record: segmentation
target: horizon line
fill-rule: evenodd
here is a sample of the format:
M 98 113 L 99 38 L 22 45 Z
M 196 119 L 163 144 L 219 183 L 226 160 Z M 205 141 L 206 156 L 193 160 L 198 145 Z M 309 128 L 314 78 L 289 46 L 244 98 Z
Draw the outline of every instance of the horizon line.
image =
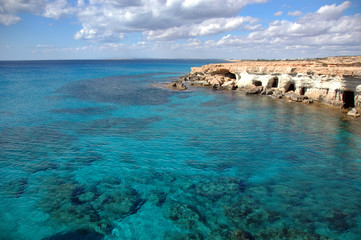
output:
M 156 58 L 146 57 L 122 58 L 118 57 L 110 58 L 78 58 L 70 59 L 72 58 L 66 59 L 67 58 L 61 59 L 0 59 L 0 62 L 14 62 L 19 61 L 17 62 L 36 61 L 88 61 L 92 61 L 96 60 L 99 61 L 106 60 L 104 61 L 129 60 L 214 60 L 231 61 L 229 62 L 236 61 L 258 61 L 262 60 L 265 61 L 269 61 L 292 60 L 303 60 L 320 59 L 334 57 L 350 57 L 361 56 L 361 55 L 340 55 L 336 56 L 332 56 L 314 57 L 310 57 L 288 58 L 277 59 L 273 58 L 256 58 L 252 59 L 248 58 L 197 58 Z

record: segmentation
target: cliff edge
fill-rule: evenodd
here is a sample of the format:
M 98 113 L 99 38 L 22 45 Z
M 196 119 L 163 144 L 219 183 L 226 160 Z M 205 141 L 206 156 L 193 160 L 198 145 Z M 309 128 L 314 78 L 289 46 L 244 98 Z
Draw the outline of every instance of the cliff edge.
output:
M 361 111 L 361 56 L 351 56 L 347 57 L 332 57 L 316 59 L 298 60 L 275 60 L 270 61 L 262 60 L 252 61 L 246 60 L 217 64 L 211 64 L 200 67 L 193 67 L 188 75 L 182 77 L 181 81 L 189 81 L 190 85 L 199 86 L 209 86 L 215 89 L 244 90 L 248 94 L 255 94 L 270 95 L 280 98 L 286 97 L 292 100 L 307 103 L 315 101 L 345 108 L 351 108 L 356 107 L 357 110 Z

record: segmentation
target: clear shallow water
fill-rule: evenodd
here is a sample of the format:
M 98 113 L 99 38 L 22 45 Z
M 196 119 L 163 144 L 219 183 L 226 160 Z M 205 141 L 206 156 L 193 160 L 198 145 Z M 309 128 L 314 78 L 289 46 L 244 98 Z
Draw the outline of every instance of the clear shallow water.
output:
M 326 239 L 361 239 L 361 121 L 344 117 L 339 112 L 324 107 L 293 104 L 258 96 L 246 96 L 239 92 L 223 92 L 200 88 L 195 88 L 185 92 L 177 92 L 151 86 L 167 81 L 189 71 L 191 66 L 199 66 L 212 61 L 178 60 L 115 60 L 103 61 L 0 62 L 0 239 L 243 239 Z

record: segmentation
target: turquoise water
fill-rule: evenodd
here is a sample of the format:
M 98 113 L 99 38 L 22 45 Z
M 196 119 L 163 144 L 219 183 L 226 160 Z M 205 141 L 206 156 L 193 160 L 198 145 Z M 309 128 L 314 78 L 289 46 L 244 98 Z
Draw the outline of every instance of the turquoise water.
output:
M 183 92 L 172 91 L 156 86 L 190 71 L 190 67 L 203 65 L 215 61 L 185 60 L 114 60 L 90 61 L 52 61 L 0 62 L 0 239 L 238 239 L 361 239 L 361 119 L 345 118 L 339 111 L 317 105 L 308 106 L 257 96 L 247 96 L 240 92 L 213 91 L 206 88 L 193 88 Z

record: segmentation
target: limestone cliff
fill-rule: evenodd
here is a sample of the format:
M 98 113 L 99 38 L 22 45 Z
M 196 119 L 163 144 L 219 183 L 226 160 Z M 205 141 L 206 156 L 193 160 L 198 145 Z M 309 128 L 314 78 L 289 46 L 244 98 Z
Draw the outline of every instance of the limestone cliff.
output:
M 354 107 L 361 109 L 361 56 L 353 56 L 351 57 L 332 57 L 319 59 L 297 60 L 257 61 L 241 61 L 218 64 L 211 64 L 200 67 L 194 67 L 189 75 L 185 76 L 183 80 L 191 81 L 191 85 L 211 86 L 216 89 L 233 89 L 244 90 L 248 93 L 256 93 L 281 97 L 293 95 L 293 100 L 308 100 L 308 102 L 316 101 L 345 108 Z

